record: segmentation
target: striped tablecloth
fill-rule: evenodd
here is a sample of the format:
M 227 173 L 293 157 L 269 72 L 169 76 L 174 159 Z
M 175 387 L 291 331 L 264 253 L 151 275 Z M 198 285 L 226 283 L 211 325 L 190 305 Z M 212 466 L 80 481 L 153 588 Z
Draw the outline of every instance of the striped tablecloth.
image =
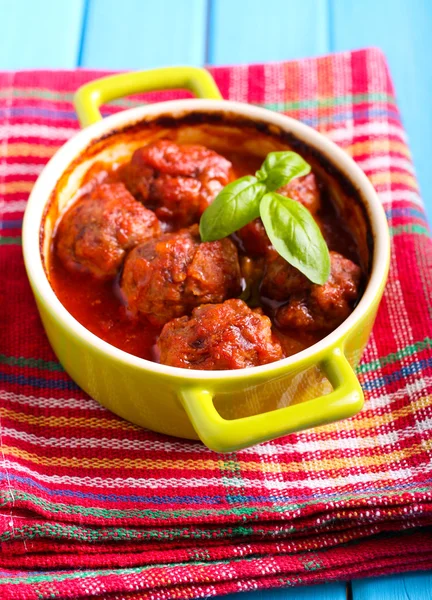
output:
M 44 335 L 24 271 L 20 242 L 21 219 L 29 191 L 47 160 L 78 128 L 70 98 L 79 85 L 101 74 L 89 71 L 0 73 L 0 347 L 0 597 L 7 599 L 80 598 L 185 598 L 273 586 L 283 586 L 432 567 L 431 511 L 432 385 L 432 246 L 385 59 L 376 49 L 292 62 L 211 69 L 224 96 L 290 114 L 321 131 L 351 154 L 369 176 L 385 206 L 392 237 L 391 274 L 373 334 L 358 371 L 366 396 L 365 410 L 352 419 L 223 456 L 204 448 L 200 443 L 178 440 L 136 428 L 107 412 L 77 388 L 60 367 Z M 145 101 L 157 101 L 162 94 L 150 94 L 143 98 L 123 100 L 106 109 L 107 114 Z M 163 97 L 181 97 L 179 91 Z

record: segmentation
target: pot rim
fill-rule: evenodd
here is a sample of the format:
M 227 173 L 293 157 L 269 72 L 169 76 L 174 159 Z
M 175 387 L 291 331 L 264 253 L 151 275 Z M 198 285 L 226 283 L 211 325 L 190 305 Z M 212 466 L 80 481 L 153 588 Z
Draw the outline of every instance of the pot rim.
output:
M 253 379 L 286 371 L 305 361 L 310 362 L 314 355 L 321 356 L 335 346 L 341 345 L 348 332 L 367 315 L 376 298 L 380 296 L 386 281 L 390 258 L 390 239 L 385 213 L 375 190 L 366 175 L 348 154 L 319 132 L 291 117 L 260 107 L 238 102 L 224 100 L 186 99 L 156 103 L 125 110 L 105 118 L 80 131 L 64 144 L 49 161 L 39 176 L 31 192 L 24 216 L 22 238 L 25 265 L 34 293 L 50 312 L 70 333 L 109 357 L 134 367 L 170 377 L 193 381 Z M 319 342 L 292 356 L 269 364 L 236 370 L 208 371 L 167 366 L 134 356 L 109 344 L 89 331 L 70 314 L 57 297 L 44 270 L 40 248 L 40 229 L 47 203 L 60 177 L 75 158 L 79 156 L 91 142 L 119 129 L 137 123 L 147 117 L 156 117 L 160 115 L 180 116 L 187 112 L 225 112 L 274 125 L 285 131 L 290 132 L 309 146 L 316 148 L 341 170 L 360 192 L 362 201 L 366 206 L 374 240 L 374 248 L 371 272 L 366 288 L 358 305 L 343 323 Z

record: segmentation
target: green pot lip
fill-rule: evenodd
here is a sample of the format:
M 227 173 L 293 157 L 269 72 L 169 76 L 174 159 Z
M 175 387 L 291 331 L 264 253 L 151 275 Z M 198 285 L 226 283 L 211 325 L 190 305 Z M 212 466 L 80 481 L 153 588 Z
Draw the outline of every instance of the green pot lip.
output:
M 342 346 L 345 339 L 361 320 L 367 317 L 381 297 L 386 282 L 390 260 L 390 238 L 385 212 L 374 188 L 362 170 L 341 148 L 312 128 L 291 117 L 262 108 L 238 102 L 222 100 L 187 99 L 162 102 L 126 110 L 108 117 L 80 131 L 62 146 L 50 160 L 35 183 L 29 198 L 23 221 L 23 251 L 26 270 L 35 295 L 43 306 L 64 330 L 111 360 L 143 370 L 193 383 L 199 381 L 268 379 L 313 362 L 315 357 L 317 363 L 336 346 Z M 275 125 L 288 132 L 292 133 L 308 145 L 316 148 L 338 167 L 359 190 L 366 204 L 374 238 L 374 253 L 370 278 L 360 302 L 348 318 L 330 334 L 309 348 L 282 360 L 260 366 L 236 370 L 214 371 L 189 370 L 163 365 L 136 357 L 110 345 L 90 332 L 71 315 L 57 298 L 46 276 L 42 262 L 39 245 L 39 233 L 45 207 L 59 178 L 73 160 L 94 140 L 126 125 L 139 122 L 143 118 L 169 114 L 173 116 L 199 112 L 224 112 Z

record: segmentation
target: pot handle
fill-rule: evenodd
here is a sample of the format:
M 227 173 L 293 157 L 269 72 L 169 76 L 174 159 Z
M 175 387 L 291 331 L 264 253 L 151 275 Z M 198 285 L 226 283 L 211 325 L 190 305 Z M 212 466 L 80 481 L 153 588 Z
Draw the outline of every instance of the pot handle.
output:
M 340 348 L 334 348 L 329 355 L 318 363 L 333 387 L 333 391 L 329 394 L 309 401 L 269 412 L 232 420 L 223 419 L 216 410 L 211 392 L 197 387 L 188 387 L 180 390 L 179 395 L 184 408 L 190 419 L 197 434 L 205 445 L 216 452 L 231 452 L 301 430 L 332 422 L 352 416 L 361 410 L 364 402 L 363 393 L 359 382 L 351 366 Z
M 177 89 L 186 89 L 192 91 L 198 98 L 223 99 L 213 78 L 208 71 L 202 68 L 187 66 L 179 66 L 177 67 L 168 67 L 138 72 L 131 72 L 100 78 L 80 87 L 74 96 L 74 104 L 81 126 L 85 127 L 102 119 L 99 107 L 108 102 L 123 97 L 134 94 L 151 91 Z

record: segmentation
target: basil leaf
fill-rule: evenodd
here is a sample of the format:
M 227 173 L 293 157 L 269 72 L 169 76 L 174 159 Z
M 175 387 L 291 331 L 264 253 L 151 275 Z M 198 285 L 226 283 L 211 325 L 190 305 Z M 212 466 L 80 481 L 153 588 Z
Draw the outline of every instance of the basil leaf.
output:
M 330 258 L 328 248 L 319 228 L 311 214 L 302 204 L 274 192 L 264 194 L 260 204 L 260 215 L 267 233 L 273 245 L 279 254 L 288 262 L 299 270 L 314 283 L 322 285 L 327 281 L 330 273 Z
M 245 176 L 225 186 L 205 211 L 201 217 L 199 228 L 202 241 L 204 242 L 218 240 L 231 234 L 259 216 L 259 204 L 261 199 L 266 192 L 266 186 L 262 183 L 258 182 L 255 176 Z
M 305 162 L 303 158 L 295 152 L 287 151 L 282 151 L 278 152 L 270 152 L 267 156 L 259 171 L 256 172 L 257 179 L 265 184 L 268 191 L 274 191 L 287 184 L 291 179 L 309 174 L 311 168 L 309 164 Z

